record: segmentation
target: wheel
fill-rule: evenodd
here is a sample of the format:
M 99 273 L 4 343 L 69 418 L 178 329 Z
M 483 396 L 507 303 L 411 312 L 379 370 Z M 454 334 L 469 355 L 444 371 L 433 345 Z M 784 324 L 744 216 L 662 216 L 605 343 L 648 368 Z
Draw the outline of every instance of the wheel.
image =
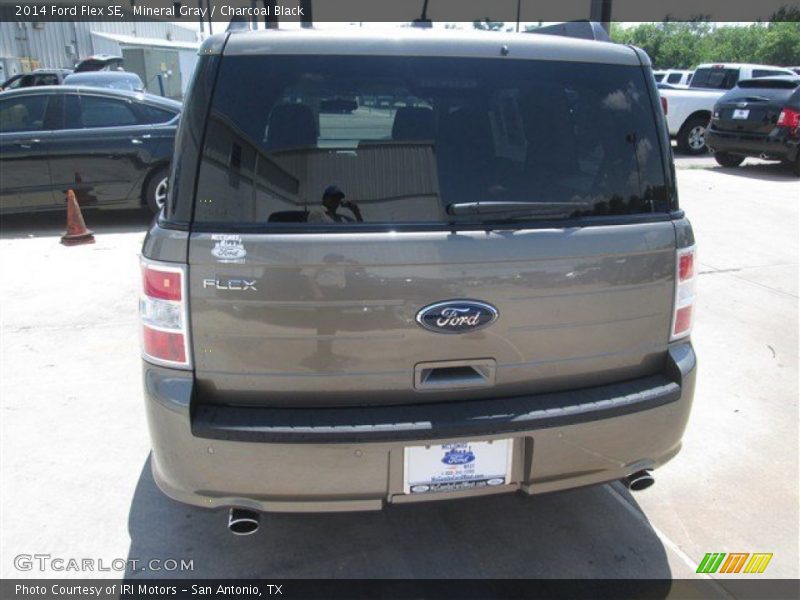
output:
M 701 117 L 693 117 L 686 122 L 678 133 L 677 140 L 678 148 L 681 152 L 692 155 L 698 155 L 708 152 L 707 148 L 705 144 L 705 135 L 708 119 Z
M 169 171 L 168 167 L 162 167 L 152 174 L 149 178 L 145 193 L 145 202 L 152 212 L 157 213 L 162 209 L 166 201 Z
M 800 177 L 800 151 L 798 151 L 798 154 L 795 160 L 792 164 L 792 170 L 795 176 Z
M 722 152 L 718 152 L 714 154 L 715 161 L 721 166 L 731 168 L 738 167 L 744 161 L 744 157 L 730 154 Z

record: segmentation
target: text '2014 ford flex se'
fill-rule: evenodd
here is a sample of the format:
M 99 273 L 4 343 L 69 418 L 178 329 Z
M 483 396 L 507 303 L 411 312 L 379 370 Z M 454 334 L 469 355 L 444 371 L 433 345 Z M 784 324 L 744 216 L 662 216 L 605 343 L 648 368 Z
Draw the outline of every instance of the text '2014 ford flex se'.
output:
M 438 33 L 428 30 L 386 36 L 312 31 L 237 32 L 206 40 L 178 131 L 167 207 L 150 230 L 143 247 L 141 308 L 146 404 L 153 445 L 152 466 L 157 484 L 171 498 L 202 507 L 233 507 L 232 530 L 252 532 L 257 511 L 328 511 L 381 509 L 382 505 L 517 491 L 533 494 L 622 479 L 641 489 L 653 481 L 648 473 L 678 453 L 692 402 L 696 359 L 690 341 L 696 269 L 692 229 L 678 205 L 669 139 L 647 56 L 637 48 L 542 35 Z

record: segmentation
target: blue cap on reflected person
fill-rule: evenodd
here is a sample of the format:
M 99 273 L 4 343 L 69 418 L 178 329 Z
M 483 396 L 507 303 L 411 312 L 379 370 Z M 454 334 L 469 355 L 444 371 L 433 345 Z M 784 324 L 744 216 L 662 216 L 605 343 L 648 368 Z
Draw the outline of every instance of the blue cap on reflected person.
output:
M 323 194 L 324 197 L 330 196 L 340 198 L 340 199 L 345 197 L 345 195 L 336 185 L 331 185 L 326 188 Z

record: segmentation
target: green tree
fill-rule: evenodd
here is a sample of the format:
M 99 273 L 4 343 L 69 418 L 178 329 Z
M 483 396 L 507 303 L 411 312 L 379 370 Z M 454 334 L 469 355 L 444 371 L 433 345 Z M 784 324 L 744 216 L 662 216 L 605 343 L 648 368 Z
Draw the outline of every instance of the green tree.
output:
M 764 34 L 764 26 L 760 24 L 754 24 L 747 27 L 720 27 L 705 39 L 701 52 L 696 58 L 696 63 L 709 62 L 756 62 L 755 54 Z
M 744 62 L 780 65 L 800 65 L 800 10 L 787 8 L 777 11 L 769 23 L 757 23 L 747 26 L 728 26 L 716 27 L 701 16 L 690 22 L 666 21 L 659 23 L 644 23 L 626 28 L 613 23 L 610 34 L 613 41 L 639 46 L 647 52 L 655 68 L 691 68 L 703 62 Z
M 794 22 L 774 22 L 769 24 L 756 53 L 756 62 L 778 65 L 800 65 L 800 23 Z
M 691 68 L 697 63 L 697 58 L 701 55 L 704 43 L 713 30 L 708 23 L 703 21 L 695 21 L 693 22 L 665 22 L 661 27 L 663 34 L 663 41 L 660 48 L 658 66 L 662 68 Z
M 612 41 L 625 44 L 629 44 L 640 47 L 645 50 L 656 68 L 660 67 L 656 61 L 661 54 L 661 48 L 664 42 L 664 33 L 656 24 L 644 23 L 637 26 L 625 28 L 618 26 L 612 27 L 611 32 Z

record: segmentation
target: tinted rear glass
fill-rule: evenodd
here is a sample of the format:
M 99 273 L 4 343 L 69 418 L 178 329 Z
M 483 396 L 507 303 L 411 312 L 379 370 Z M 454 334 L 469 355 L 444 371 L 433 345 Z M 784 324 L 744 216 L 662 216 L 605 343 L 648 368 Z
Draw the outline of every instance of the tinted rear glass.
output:
M 782 85 L 751 86 L 737 85 L 735 88 L 725 93 L 719 100 L 717 104 L 720 106 L 731 106 L 743 102 L 747 102 L 763 106 L 767 103 L 781 108 L 786 104 L 791 104 L 790 99 L 796 92 L 798 86 L 790 87 L 786 87 Z M 751 110 L 751 119 L 756 115 Z
M 139 123 L 156 124 L 167 122 L 174 118 L 177 113 L 164 109 L 145 104 L 140 104 L 135 107 L 139 115 Z
M 730 89 L 735 86 L 739 78 L 739 69 L 709 68 L 700 68 L 695 71 L 691 82 L 690 87 L 695 88 L 722 89 Z
M 619 215 L 667 210 L 667 197 L 655 119 L 643 69 L 629 66 L 510 60 L 391 57 L 294 56 L 234 57 L 222 59 L 206 132 L 196 198 L 195 222 L 286 225 L 301 222 L 311 228 L 321 224 L 474 222 L 478 216 L 448 214 L 446 208 L 452 203 L 489 202 L 565 203 L 564 216 Z
M 85 127 L 104 127 L 134 125 L 138 123 L 132 108 L 130 105 L 122 101 L 89 96 L 85 96 L 81 98 L 82 106 L 82 119 Z
M 766 69 L 754 69 L 751 75 L 755 78 L 774 76 L 788 75 L 789 74 L 782 71 Z
M 36 86 L 53 85 L 58 85 L 59 81 L 57 75 L 53 74 L 45 74 L 43 75 L 37 75 L 34 80 Z
M 790 79 L 751 79 L 739 82 L 737 87 L 744 88 L 780 89 L 794 89 L 800 86 L 800 79 Z

